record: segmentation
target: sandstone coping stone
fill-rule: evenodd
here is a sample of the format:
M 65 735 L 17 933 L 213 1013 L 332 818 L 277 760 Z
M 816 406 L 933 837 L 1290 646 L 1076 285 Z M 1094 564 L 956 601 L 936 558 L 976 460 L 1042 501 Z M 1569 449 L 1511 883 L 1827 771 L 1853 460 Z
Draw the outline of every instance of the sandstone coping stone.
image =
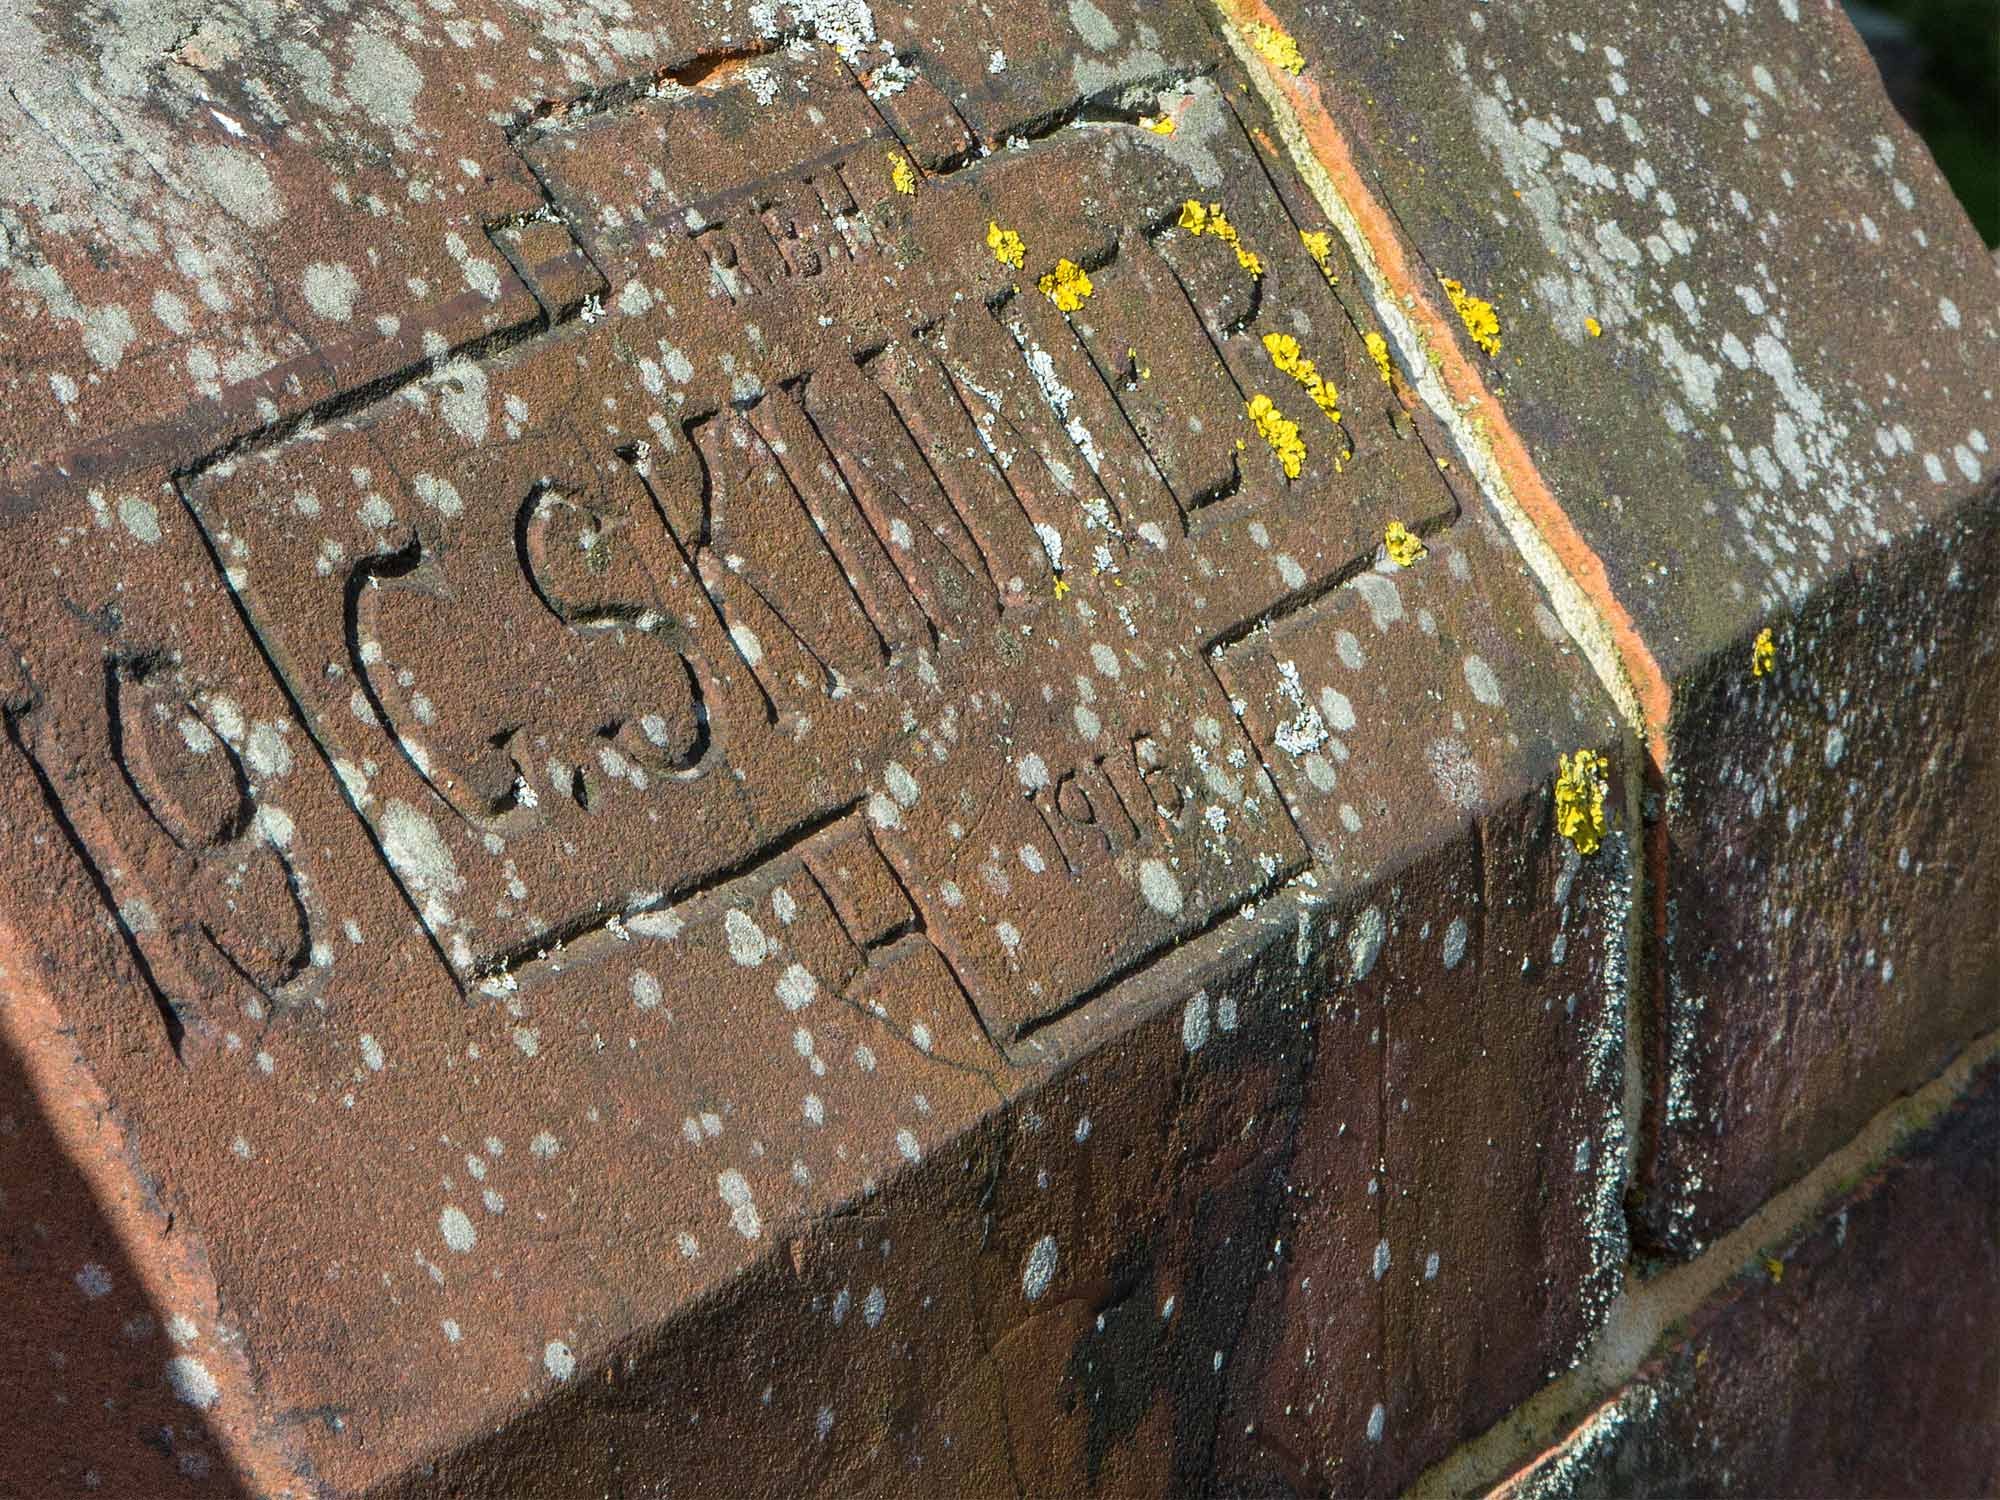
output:
M 2000 337 L 1994 264 L 1921 144 L 1896 115 L 1838 5 L 1729 3 L 1695 23 L 1676 10 L 1286 3 L 1226 6 L 1239 20 L 1288 28 L 1305 63 L 1298 76 L 1259 59 L 1259 82 L 1303 111 L 1293 143 L 1357 209 L 1378 263 L 1375 313 L 1401 342 L 1404 368 L 1453 419 L 1461 451 L 1496 488 L 1546 576 L 1566 578 L 1595 663 L 1652 749 L 1646 1135 L 1637 1222 L 1652 1248 L 1686 1256 L 1743 1218 L 2000 1015 L 1999 878 L 1982 855 L 1998 785 L 1978 703 L 1991 698 L 2000 631 L 1989 602 L 1996 478 L 1994 365 Z M 1453 303 L 1446 279 L 1493 309 L 1487 349 Z M 1768 630 L 1776 670 L 1760 674 L 1754 652 Z
M 40 1407 L 33 1447 L 65 1486 L 98 1461 L 160 1492 L 494 1494 L 658 1487 L 1035 1492 L 1410 1475 L 1532 1388 L 1596 1329 L 1622 1263 L 1630 1117 L 1621 1080 L 1640 788 L 1614 708 L 1428 409 L 1374 367 L 1360 270 L 1286 164 L 1277 127 L 1200 13 L 1078 3 L 981 19 L 817 3 L 726 18 L 468 11 L 386 27 L 345 15 L 308 46 L 254 7 L 219 8 L 166 48 L 95 11 L 22 26 L 34 158 L 3 181 L 14 405 L 5 432 L 6 829 L 6 1033 L 35 1079 L 89 1079 L 116 1140 L 70 1148 L 147 1214 L 112 1222 L 166 1336 L 134 1340 L 155 1383 L 108 1427 Z M 1581 861 L 1550 826 L 1555 750 L 1610 750 L 1612 833 Z M 22 1253 L 35 1282 L 62 1291 L 91 1232 L 84 1219 Z M 1292 341 L 1340 394 L 1336 422 L 1265 340 Z M 1259 393 L 1299 425 L 1290 459 L 1245 417 Z M 1036 286 L 1062 260 L 1093 287 L 1068 309 Z M 1181 224 L 1187 201 L 1225 205 L 1234 239 Z M 1429 545 L 1408 567 L 1385 557 L 1392 519 Z M 135 280 L 163 333 L 127 339 Z M 1024 239 L 1022 266 L 996 259 L 987 226 Z

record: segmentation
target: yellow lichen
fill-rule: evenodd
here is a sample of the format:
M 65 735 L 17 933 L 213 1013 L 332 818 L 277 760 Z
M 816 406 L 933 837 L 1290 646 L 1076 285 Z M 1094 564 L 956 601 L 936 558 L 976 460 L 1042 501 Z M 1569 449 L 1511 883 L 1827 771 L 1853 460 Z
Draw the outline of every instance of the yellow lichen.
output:
M 1171 116 L 1164 115 L 1157 117 L 1143 117 L 1140 122 L 1142 128 L 1158 135 L 1165 136 L 1173 134 L 1176 128 L 1175 122 Z
M 1054 270 L 1038 279 L 1038 288 L 1064 313 L 1077 311 L 1094 290 L 1089 276 L 1082 268 L 1066 258 L 1059 260 Z
M 917 177 L 914 169 L 906 157 L 900 152 L 890 151 L 886 154 L 890 165 L 892 182 L 897 192 L 912 196 L 917 190 Z
M 1240 266 L 1254 277 L 1261 277 L 1263 273 L 1261 258 L 1242 244 L 1238 231 L 1226 216 L 1221 204 L 1211 202 L 1205 206 L 1191 198 L 1183 203 L 1177 226 L 1195 235 L 1207 234 L 1222 240 L 1231 247 Z
M 1766 627 L 1755 638 L 1752 649 L 1752 677 L 1760 678 L 1775 670 L 1776 651 L 1772 628 Z
M 1460 281 L 1444 277 L 1441 283 L 1473 342 L 1489 355 L 1497 355 L 1501 348 L 1500 331 L 1496 313 L 1491 303 L 1467 292 Z
M 1290 334 L 1273 333 L 1264 335 L 1262 343 L 1277 370 L 1289 375 L 1302 386 L 1317 407 L 1323 411 L 1332 423 L 1341 421 L 1337 389 L 1317 372 L 1315 361 L 1302 357 L 1297 339 Z
M 1392 521 L 1385 530 L 1384 539 L 1388 556 L 1398 567 L 1408 567 L 1427 555 L 1428 549 L 1419 536 L 1408 530 L 1401 521 Z
M 1608 761 L 1603 754 L 1580 748 L 1573 756 L 1559 756 L 1560 769 L 1555 788 L 1555 816 L 1557 832 L 1570 841 L 1580 854 L 1591 855 L 1598 851 L 1607 826 L 1604 805 L 1608 789 Z
M 1392 384 L 1392 366 L 1386 342 L 1380 333 L 1371 331 L 1364 335 L 1364 341 L 1369 354 L 1375 365 L 1384 384 Z
M 1247 403 L 1247 412 L 1256 430 L 1267 442 L 1277 456 L 1287 479 L 1297 479 L 1307 453 L 1297 424 L 1286 417 L 1268 396 L 1260 393 Z
M 1305 61 L 1296 41 L 1287 33 L 1274 26 L 1262 22 L 1250 21 L 1244 25 L 1243 29 L 1253 49 L 1273 65 L 1295 75 L 1302 71 Z
M 1300 239 L 1317 265 L 1330 282 L 1338 280 L 1332 268 L 1330 236 L 1326 231 L 1310 231 L 1300 230 Z
M 1784 1274 L 1784 1262 L 1779 1258 L 1767 1255 L 1763 1259 L 1763 1266 L 1773 1283 L 1781 1282 Z
M 998 262 L 1018 270 L 1022 268 L 1024 260 L 1024 244 L 1019 234 L 1011 229 L 1002 229 L 996 222 L 990 221 L 986 242 Z
M 1585 326 L 1588 333 L 1593 338 L 1601 336 L 1602 332 L 1602 324 L 1594 317 L 1586 317 Z
M 1054 597 L 1059 600 L 1065 597 L 1070 591 L 1071 586 L 1059 572 L 1054 581 L 1053 590 Z

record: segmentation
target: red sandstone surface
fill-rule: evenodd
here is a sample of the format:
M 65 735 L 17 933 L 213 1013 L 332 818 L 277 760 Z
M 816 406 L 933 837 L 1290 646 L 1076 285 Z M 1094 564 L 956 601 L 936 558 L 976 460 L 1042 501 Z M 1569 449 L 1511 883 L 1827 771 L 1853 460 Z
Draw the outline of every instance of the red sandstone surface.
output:
M 1996 1312 L 1990 1089 L 1944 1098 L 2000 1023 L 2000 795 L 1995 269 L 1834 8 L 1785 0 L 1692 16 L 1519 4 L 938 4 L 226 4 L 21 6 L 0 22 L 0 1153 L 0 1497 L 1353 1494 L 1399 1491 L 1544 1393 L 1574 1391 L 1578 1431 L 1523 1436 L 1516 1490 L 1967 1486 L 1996 1482 L 1977 1314 Z M 1789 1209 L 1800 1238 L 1766 1288 L 1711 1276 L 1694 1327 L 1591 1386 L 1629 1311 L 1714 1263 L 1753 1213 L 1850 1162 L 1870 1177 Z M 1814 1436 L 1886 1413 L 1881 1382 L 1958 1392 L 1875 1466 L 1805 1461 Z M 1860 1159 L 1856 1131 L 1922 1089 L 1943 1122 Z M 1946 1312 L 1925 1297 L 1930 1242 L 1964 1290 Z M 1819 1360 L 1851 1328 L 1870 1353 Z

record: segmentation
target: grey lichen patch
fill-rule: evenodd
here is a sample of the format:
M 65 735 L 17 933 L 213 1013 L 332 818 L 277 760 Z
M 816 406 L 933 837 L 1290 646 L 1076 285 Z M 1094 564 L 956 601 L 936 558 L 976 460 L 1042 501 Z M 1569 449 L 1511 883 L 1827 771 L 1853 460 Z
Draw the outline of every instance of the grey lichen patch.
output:
M 1088 0 L 1071 0 L 1068 11 L 1072 24 L 1085 44 L 1098 51 L 1107 50 L 1117 45 L 1120 38 L 1116 27 L 1100 8 Z
M 278 223 L 284 214 L 284 203 L 263 161 L 249 150 L 207 143 L 192 147 L 189 154 L 193 174 L 210 196 L 230 215 L 252 229 L 266 229 Z
M 1803 53 L 1717 100 L 1647 87 L 1660 65 L 1631 48 L 1586 46 L 1574 59 L 1552 39 L 1514 29 L 1499 43 L 1476 11 L 1441 48 L 1460 88 L 1471 136 L 1498 170 L 1505 193 L 1489 193 L 1473 173 L 1456 190 L 1490 199 L 1492 219 L 1505 231 L 1529 230 L 1548 259 L 1523 262 L 1534 295 L 1517 300 L 1569 347 L 1540 339 L 1523 378 L 1537 395 L 1555 397 L 1602 378 L 1603 359 L 1639 357 L 1647 368 L 1633 386 L 1670 445 L 1721 455 L 1727 467 L 1700 492 L 1676 497 L 1724 523 L 1697 536 L 1650 528 L 1659 503 L 1627 516 L 1622 502 L 1584 508 L 1586 522 L 1628 529 L 1613 555 L 1645 554 L 1619 585 L 1677 616 L 1711 618 L 1728 635 L 1744 613 L 1794 605 L 1852 555 L 1874 548 L 1933 504 L 1921 479 L 1956 483 L 1943 460 L 1953 437 L 1926 456 L 1904 423 L 1918 424 L 1908 382 L 1945 387 L 1962 411 L 1972 393 L 1949 389 L 1979 333 L 1989 345 L 1998 336 L 1989 318 L 1977 331 L 1935 284 L 1954 272 L 1951 257 L 1934 253 L 1916 288 L 1871 248 L 1900 233 L 1929 248 L 1926 210 L 1897 171 L 1894 141 L 1808 125 L 1826 110 Z M 1807 235 L 1800 223 L 1796 167 L 1857 185 L 1841 202 L 1868 205 Z M 1882 302 L 1872 325 L 1883 366 L 1855 357 L 1851 332 L 1826 295 L 1837 286 Z M 1813 132 L 1809 164 L 1769 149 L 1770 138 Z M 1667 560 L 1679 556 L 1719 581 L 1690 592 Z M 1947 345 L 1926 353 L 1906 336 L 1932 327 Z M 1810 253 L 1842 268 L 1834 283 L 1814 273 Z M 1972 453 L 1963 478 L 1975 484 L 1990 466 Z M 1693 153 L 1663 146 L 1692 132 L 1703 144 Z M 1560 455 L 1549 458 L 1553 478 L 1565 478 Z
M 358 291 L 358 284 L 352 270 L 344 264 L 316 262 L 309 265 L 303 274 L 301 290 L 309 306 L 319 317 L 337 322 L 347 322 L 352 316 Z
M 118 502 L 119 519 L 127 532 L 138 541 L 150 545 L 158 542 L 162 535 L 157 508 L 148 500 L 136 494 L 121 496 Z
M 415 123 L 415 103 L 424 86 L 424 75 L 407 54 L 385 36 L 363 30 L 349 41 L 350 65 L 343 79 L 348 98 L 377 124 L 404 129 Z

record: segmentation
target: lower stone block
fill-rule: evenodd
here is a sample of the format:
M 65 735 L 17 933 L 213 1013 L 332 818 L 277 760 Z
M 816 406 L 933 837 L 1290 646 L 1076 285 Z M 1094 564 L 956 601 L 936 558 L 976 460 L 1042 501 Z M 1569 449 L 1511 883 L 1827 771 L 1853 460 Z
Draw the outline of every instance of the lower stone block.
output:
M 1694 1317 L 1685 1335 L 1554 1448 L 1498 1492 L 1509 1500 L 1548 1500 L 1587 1495 L 1986 1496 L 2000 1486 L 2000 1356 L 1992 1336 L 2000 1321 L 2000 1067 L 1989 1065 L 1970 1093 L 1898 1161 L 1849 1196 L 1784 1250 L 1769 1253 Z
M 1989 705 L 2000 698 L 2000 620 L 1991 603 L 2000 582 L 2000 491 L 1910 538 L 1816 597 L 1797 617 L 1774 626 L 1775 669 L 1755 677 L 1749 641 L 1679 694 L 1667 812 L 1666 988 L 1650 1069 L 1656 1125 L 1642 1180 L 1641 1227 L 1662 1248 L 1694 1253 L 1840 1145 L 1895 1097 L 1930 1078 L 1972 1037 L 2000 1023 L 2000 867 L 1984 852 L 2000 792 Z
M 1625 1146 L 1618 1087 L 1624 1044 L 1620 959 L 1628 884 L 1621 840 L 1586 862 L 1552 833 L 1546 791 L 1499 810 L 1428 855 L 1343 923 L 1335 977 L 1319 1012 L 1320 1039 L 1302 1109 L 1283 1210 L 1238 1352 L 1217 1444 L 1217 1478 L 1230 1493 L 1388 1493 L 1534 1390 L 1583 1349 L 1616 1291 L 1624 1252 Z

